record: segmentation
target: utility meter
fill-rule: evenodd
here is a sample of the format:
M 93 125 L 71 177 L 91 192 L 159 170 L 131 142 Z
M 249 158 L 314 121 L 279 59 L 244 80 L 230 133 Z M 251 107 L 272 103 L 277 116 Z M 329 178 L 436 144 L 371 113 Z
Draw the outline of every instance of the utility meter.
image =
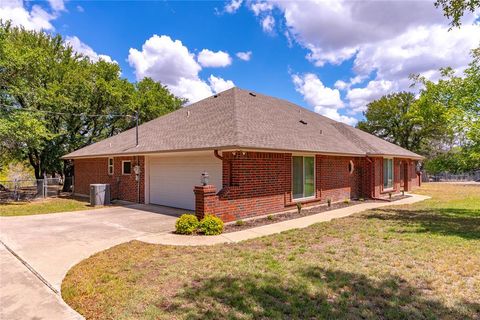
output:
M 133 170 L 135 174 L 135 180 L 137 181 L 141 180 L 139 179 L 140 171 L 141 173 L 140 167 L 139 165 L 135 165 L 133 169 Z

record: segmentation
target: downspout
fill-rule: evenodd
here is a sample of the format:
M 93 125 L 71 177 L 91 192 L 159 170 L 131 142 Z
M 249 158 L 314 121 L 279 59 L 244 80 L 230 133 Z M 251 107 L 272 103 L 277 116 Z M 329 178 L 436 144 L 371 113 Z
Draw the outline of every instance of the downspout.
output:
M 369 186 L 370 190 L 370 196 L 373 200 L 374 196 L 374 191 L 372 187 L 371 189 L 371 185 Z M 366 155 L 366 160 L 371 164 L 374 162 L 367 156 Z M 374 168 L 372 168 L 373 173 L 374 172 Z M 374 187 L 374 182 L 373 185 Z
M 225 159 L 224 157 L 220 156 L 218 151 L 216 148 L 214 151 L 214 156 L 219 159 L 223 162 L 224 161 L 228 162 L 229 168 L 228 185 L 231 186 L 232 186 L 232 172 L 233 168 L 232 165 L 232 161 L 230 160 Z
M 136 179 L 137 189 L 137 203 L 140 203 L 140 176 L 141 172 L 140 171 L 137 175 L 135 172 Z M 137 165 L 139 169 L 140 168 L 138 154 L 136 157 L 136 167 Z

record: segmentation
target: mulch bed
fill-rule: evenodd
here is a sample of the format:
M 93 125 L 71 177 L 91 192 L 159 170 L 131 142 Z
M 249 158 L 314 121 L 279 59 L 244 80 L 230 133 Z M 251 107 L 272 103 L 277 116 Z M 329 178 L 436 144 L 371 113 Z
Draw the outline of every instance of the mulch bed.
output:
M 303 217 L 323 212 L 352 206 L 363 203 L 382 202 L 394 202 L 411 196 L 405 195 L 399 195 L 397 196 L 393 196 L 391 200 L 379 200 L 367 199 L 363 201 L 357 200 L 352 200 L 348 203 L 340 202 L 336 203 L 332 203 L 330 207 L 324 205 L 312 208 L 305 207 L 307 208 L 302 209 L 300 213 L 297 211 L 278 214 L 273 214 L 266 217 L 248 220 L 242 220 L 229 224 L 225 224 L 223 233 L 227 233 L 234 232 L 279 222 Z

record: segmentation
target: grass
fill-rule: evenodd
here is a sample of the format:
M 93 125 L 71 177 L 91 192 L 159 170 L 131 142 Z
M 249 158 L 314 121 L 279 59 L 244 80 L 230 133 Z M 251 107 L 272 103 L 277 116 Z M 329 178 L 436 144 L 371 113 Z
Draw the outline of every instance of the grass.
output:
M 480 311 L 480 187 L 439 184 L 428 184 L 417 192 L 433 196 L 431 200 L 408 206 L 398 206 L 369 211 L 302 229 L 240 243 L 207 247 L 177 247 L 147 244 L 137 241 L 122 244 L 88 258 L 71 269 L 62 283 L 62 296 L 69 305 L 89 319 L 330 319 L 479 319 Z
M 46 198 L 48 199 L 37 200 L 29 202 L 20 202 L 0 203 L 0 216 L 17 216 L 41 214 L 75 211 L 81 210 L 94 209 L 89 204 L 88 199 L 74 198 Z

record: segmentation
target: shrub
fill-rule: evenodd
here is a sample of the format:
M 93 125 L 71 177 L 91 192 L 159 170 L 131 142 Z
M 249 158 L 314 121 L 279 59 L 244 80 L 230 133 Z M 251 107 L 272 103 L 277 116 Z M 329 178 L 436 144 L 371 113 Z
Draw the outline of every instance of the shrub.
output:
M 358 201 L 362 201 L 362 202 L 366 200 L 362 197 L 358 199 L 360 200 Z
M 333 201 L 329 198 L 328 197 L 327 202 L 328 207 L 331 207 L 331 202 Z
M 301 213 L 302 208 L 302 204 L 298 202 L 297 201 L 296 206 L 299 214 L 300 213 Z
M 350 203 L 350 199 L 346 198 L 345 198 L 343 202 L 345 203 L 343 204 L 349 204 Z
M 176 221 L 175 225 L 176 233 L 181 234 L 190 234 L 194 233 L 197 229 L 199 225 L 199 222 L 196 216 L 192 214 L 182 214 Z
M 273 220 L 276 218 L 274 216 L 270 214 L 270 215 L 267 216 L 267 219 L 269 220 Z
M 388 194 L 389 196 L 390 201 L 392 198 L 392 194 L 390 191 Z
M 245 225 L 245 221 L 241 220 L 237 220 L 235 223 L 235 225 L 240 226 L 241 226 Z
M 224 225 L 222 220 L 219 218 L 213 215 L 206 215 L 200 222 L 198 230 L 204 234 L 207 235 L 217 235 L 222 233 Z

